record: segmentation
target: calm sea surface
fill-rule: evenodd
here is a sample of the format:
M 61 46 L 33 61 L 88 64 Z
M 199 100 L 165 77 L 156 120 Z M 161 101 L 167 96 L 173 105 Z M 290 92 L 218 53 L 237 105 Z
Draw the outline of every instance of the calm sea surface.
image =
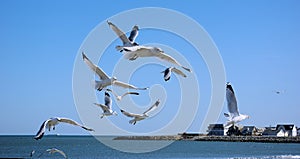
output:
M 46 136 L 42 139 L 38 141 L 34 141 L 33 136 L 0 136 L 0 158 L 30 158 L 30 154 L 33 149 L 35 152 L 32 158 L 64 158 L 59 154 L 49 154 L 45 151 L 50 148 L 56 148 L 65 152 L 69 158 L 120 158 L 124 159 L 131 158 L 172 158 L 176 159 L 185 158 L 300 158 L 300 144 L 267 143 L 250 143 L 228 142 L 211 142 L 189 141 L 177 141 L 162 149 L 153 152 L 143 153 L 128 153 L 119 151 L 106 146 L 93 137 L 89 136 Z M 145 143 L 147 142 L 155 145 L 156 141 L 114 141 L 129 147 L 134 144 L 139 143 Z

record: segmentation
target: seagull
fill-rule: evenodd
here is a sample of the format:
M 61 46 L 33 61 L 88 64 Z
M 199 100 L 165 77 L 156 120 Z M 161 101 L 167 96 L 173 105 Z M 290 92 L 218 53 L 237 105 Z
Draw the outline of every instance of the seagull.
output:
M 112 92 L 119 102 L 124 96 L 131 94 L 134 95 L 139 95 L 139 93 L 137 92 L 127 92 L 120 96 L 121 95 L 119 95 L 114 91 L 110 89 L 105 89 L 108 91 Z
M 63 158 L 67 158 L 66 154 L 62 151 L 58 149 L 54 148 L 49 149 L 45 150 L 50 153 L 48 154 L 59 153 L 63 156 L 65 157 Z
M 112 100 L 108 92 L 105 92 L 105 95 L 104 100 L 105 104 L 104 105 L 102 104 L 94 103 L 95 105 L 101 107 L 103 111 L 102 115 L 101 116 L 101 120 L 104 116 L 117 115 L 117 113 L 111 109 L 112 104 Z
M 123 46 L 129 47 L 134 46 L 138 46 L 139 44 L 135 42 L 135 40 L 138 35 L 139 27 L 136 25 L 133 27 L 129 37 L 127 38 L 124 32 L 120 30 L 117 26 L 112 23 L 108 21 L 107 22 L 109 26 L 117 35 L 121 40 L 123 44 Z M 124 50 L 120 50 L 121 53 Z
M 234 124 L 239 122 L 245 119 L 250 118 L 248 115 L 240 114 L 237 107 L 237 102 L 234 91 L 230 83 L 228 82 L 227 81 L 226 88 L 226 93 L 227 105 L 229 113 L 224 113 L 224 116 L 227 117 L 228 120 L 225 126 L 225 127 L 229 127 Z
M 53 130 L 55 130 L 55 125 L 59 124 L 61 122 L 71 124 L 77 126 L 79 126 L 84 129 L 90 131 L 94 131 L 93 129 L 85 127 L 86 126 L 81 125 L 78 123 L 70 119 L 66 118 L 65 118 L 53 117 L 55 118 L 46 119 L 48 120 L 44 121 L 35 137 L 33 138 L 37 140 L 38 140 L 42 138 L 44 134 L 46 129 L 48 129 L 50 131 L 53 126 Z
M 164 80 L 167 81 L 169 80 L 171 76 L 171 72 L 173 72 L 184 77 L 187 77 L 186 74 L 185 74 L 180 70 L 174 67 L 169 67 L 167 68 L 163 71 L 160 73 L 164 73 Z
M 280 94 L 285 93 L 285 90 L 273 90 L 273 92 L 279 95 Z
M 135 125 L 137 121 L 140 121 L 145 119 L 149 117 L 147 113 L 150 113 L 148 112 L 152 111 L 157 108 L 160 102 L 160 100 L 157 100 L 151 107 L 141 114 L 135 114 L 127 112 L 121 109 L 121 111 L 124 115 L 135 119 L 130 120 L 129 123 Z
M 137 46 L 127 47 L 117 46 L 117 50 L 124 50 L 125 52 L 123 57 L 132 61 L 137 59 L 139 57 L 156 57 L 162 60 L 164 60 L 173 64 L 181 67 L 187 71 L 192 73 L 191 69 L 188 68 L 183 66 L 171 56 L 167 54 L 165 54 L 163 50 L 161 48 L 155 47 L 143 46 L 139 45 L 141 46 Z
M 139 88 L 135 86 L 119 81 L 118 81 L 116 77 L 111 77 L 111 78 L 101 69 L 90 61 L 84 53 L 82 51 L 83 60 L 90 68 L 93 71 L 98 75 L 101 80 L 102 81 L 95 81 L 95 90 L 96 88 L 99 92 L 100 91 L 104 88 L 110 85 L 114 85 L 125 88 L 140 90 L 147 90 L 148 88 L 149 87 L 143 88 Z

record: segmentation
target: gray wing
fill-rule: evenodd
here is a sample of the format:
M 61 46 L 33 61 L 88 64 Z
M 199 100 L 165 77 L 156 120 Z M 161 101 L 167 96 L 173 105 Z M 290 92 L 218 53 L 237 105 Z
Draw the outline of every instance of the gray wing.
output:
M 148 112 L 152 111 L 157 108 L 160 102 L 160 100 L 157 100 L 151 107 L 146 110 L 143 114 L 147 114 Z
M 90 69 L 96 73 L 99 77 L 101 80 L 109 79 L 109 76 L 102 70 L 97 66 L 90 61 L 86 55 L 82 52 L 83 60 L 90 68 Z
M 104 101 L 106 106 L 110 109 L 111 109 L 112 101 L 111 97 L 110 97 L 109 93 L 105 92 L 105 94 Z
M 128 117 L 139 117 L 142 115 L 138 114 L 130 113 L 125 111 L 121 109 L 121 113 Z
M 172 69 L 173 72 L 184 77 L 187 77 L 186 74 L 185 74 L 180 70 L 174 67 Z
M 90 131 L 94 131 L 95 130 L 86 127 L 78 123 L 73 120 L 66 118 L 58 118 L 58 121 L 61 122 L 67 123 L 70 124 L 77 126 L 79 126 L 86 130 Z
M 128 41 L 134 42 L 138 34 L 139 29 L 137 25 L 135 25 L 132 29 L 132 30 L 128 39 L 130 40 Z
M 177 65 L 181 67 L 189 72 L 192 72 L 191 69 L 188 68 L 183 66 L 176 60 L 171 56 L 167 54 L 163 53 L 158 53 L 160 54 L 155 54 L 156 56 L 157 57 L 161 59 L 171 63 L 175 65 Z
M 120 81 L 116 81 L 112 84 L 125 88 L 140 90 L 145 90 L 149 88 L 139 88 L 133 85 L 128 84 Z
M 228 110 L 232 117 L 240 115 L 239 114 L 239 112 L 238 111 L 236 98 L 233 90 L 231 86 L 232 85 L 227 85 L 226 92 L 227 106 Z
M 126 36 L 124 32 L 120 30 L 117 26 L 112 23 L 108 21 L 107 22 L 108 24 L 112 30 L 116 33 L 118 37 L 122 40 L 124 46 L 126 43 L 130 43 L 130 41 Z
M 105 113 L 109 112 L 110 108 L 107 106 L 102 104 L 94 103 L 95 105 L 100 107 L 103 111 Z

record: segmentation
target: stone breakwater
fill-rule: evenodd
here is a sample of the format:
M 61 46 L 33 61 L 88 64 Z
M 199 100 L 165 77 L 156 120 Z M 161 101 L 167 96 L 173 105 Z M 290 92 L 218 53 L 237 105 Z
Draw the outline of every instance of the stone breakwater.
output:
M 300 136 L 294 137 L 281 137 L 261 136 L 207 136 L 203 135 L 195 136 L 184 136 L 184 137 L 180 135 L 171 135 L 169 136 L 122 136 L 114 138 L 114 140 L 179 140 L 198 141 L 214 141 L 233 142 L 254 142 L 273 143 L 300 143 Z

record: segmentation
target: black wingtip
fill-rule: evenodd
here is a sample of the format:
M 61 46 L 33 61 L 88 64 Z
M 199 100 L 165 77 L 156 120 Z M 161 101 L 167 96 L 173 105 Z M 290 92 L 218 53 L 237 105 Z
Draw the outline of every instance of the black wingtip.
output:
M 105 96 L 106 96 L 110 97 L 109 93 L 105 91 Z
M 40 134 L 42 135 L 36 136 L 35 135 L 34 139 L 37 140 L 41 139 L 44 135 L 44 133 Z
M 82 53 L 83 59 L 87 59 L 87 57 L 83 51 Z
M 230 90 L 230 91 L 234 93 L 234 91 L 230 83 L 228 81 L 226 84 L 226 88 Z
M 123 113 L 124 111 L 125 113 L 125 111 L 121 109 L 120 111 Z

